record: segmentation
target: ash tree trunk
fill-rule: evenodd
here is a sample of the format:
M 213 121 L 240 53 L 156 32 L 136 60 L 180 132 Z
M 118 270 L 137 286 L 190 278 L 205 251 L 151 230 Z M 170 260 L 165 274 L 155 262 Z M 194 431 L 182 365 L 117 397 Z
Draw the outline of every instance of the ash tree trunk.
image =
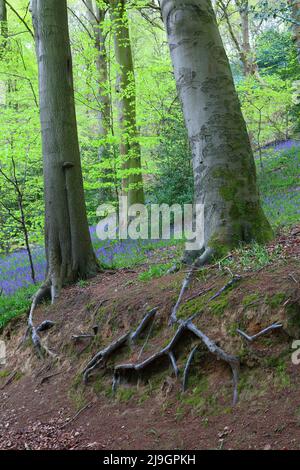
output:
M 86 212 L 84 196 L 74 99 L 72 67 L 72 61 L 69 38 L 66 0 L 32 0 L 31 6 L 35 35 L 39 77 L 40 114 L 42 137 L 45 202 L 45 240 L 47 263 L 46 285 L 51 287 L 53 302 L 59 294 L 62 285 L 75 281 L 79 278 L 86 278 L 95 274 L 99 268 L 92 248 Z
M 192 152 L 195 190 L 195 202 L 204 205 L 204 246 L 200 249 L 219 255 L 242 242 L 249 242 L 253 240 L 264 242 L 271 238 L 272 231 L 260 205 L 259 196 L 256 180 L 256 169 L 247 131 L 234 85 L 230 67 L 218 29 L 214 12 L 210 0 L 162 0 L 161 5 L 163 19 L 166 27 L 168 39 L 178 91 L 181 99 Z M 190 256 L 197 255 L 193 251 Z
M 122 163 L 122 186 L 123 194 L 127 196 L 129 206 L 136 203 L 144 203 L 144 198 L 143 181 L 141 163 L 141 150 L 138 138 L 139 138 L 136 121 L 136 99 L 134 70 L 128 20 L 126 8 L 126 0 L 110 0 L 111 16 L 113 21 L 114 43 L 116 60 L 118 67 L 117 87 L 118 99 L 119 125 L 121 135 L 120 152 Z

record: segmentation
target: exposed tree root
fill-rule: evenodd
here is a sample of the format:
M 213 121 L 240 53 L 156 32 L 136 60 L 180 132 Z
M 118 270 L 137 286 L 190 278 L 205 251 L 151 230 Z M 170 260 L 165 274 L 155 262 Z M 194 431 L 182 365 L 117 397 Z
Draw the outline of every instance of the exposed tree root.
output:
M 60 429 L 64 429 L 65 428 L 70 424 L 74 422 L 86 409 L 90 408 L 93 404 L 93 402 L 90 402 L 81 408 L 76 414 L 60 427 Z
M 238 357 L 228 354 L 198 328 L 194 325 L 193 320 L 203 312 L 199 311 L 186 320 L 176 319 L 173 321 L 179 325 L 169 344 L 141 362 L 116 365 L 114 369 L 112 387 L 115 392 L 121 380 L 122 375 L 126 375 L 128 372 L 133 371 L 139 374 L 154 363 L 164 357 L 168 359 L 176 377 L 178 377 L 180 372 L 177 363 L 175 353 L 175 346 L 182 338 L 184 333 L 187 331 L 197 337 L 210 353 L 228 364 L 231 368 L 233 380 L 233 404 L 236 404 L 238 400 L 238 389 L 239 361 Z M 136 330 L 132 333 L 128 332 L 97 353 L 86 366 L 83 372 L 83 379 L 86 384 L 90 374 L 96 367 L 104 367 L 107 360 L 115 351 L 125 344 L 132 345 L 154 318 L 158 309 L 156 308 L 149 311 L 142 320 Z M 186 389 L 190 366 L 198 345 L 191 351 L 186 364 L 183 376 L 183 390 Z M 240 276 L 235 276 L 208 300 L 208 302 L 213 300 L 221 295 L 221 294 L 240 280 Z
M 209 287 L 209 288 L 204 289 L 197 293 L 185 299 L 184 303 L 190 302 L 191 301 L 203 295 L 204 295 L 209 292 L 213 289 L 213 287 Z
M 104 366 L 108 358 L 117 350 L 125 344 L 126 344 L 130 336 L 130 333 L 126 333 L 115 341 L 102 350 L 97 353 L 91 360 L 84 369 L 83 374 L 84 383 L 87 383 L 90 374 L 96 367 L 100 367 Z
M 158 310 L 158 306 L 148 312 L 143 318 L 135 331 L 131 332 L 128 332 L 120 337 L 105 348 L 96 353 L 86 366 L 83 372 L 83 377 L 84 383 L 87 383 L 90 374 L 94 369 L 104 367 L 106 362 L 112 354 L 123 346 L 128 343 L 130 344 L 135 342 L 140 336 L 154 318 Z
M 186 327 L 197 336 L 200 338 L 210 352 L 218 358 L 229 364 L 231 368 L 233 377 L 233 384 L 234 388 L 233 397 L 233 405 L 237 404 L 238 398 L 238 389 L 239 367 L 239 361 L 238 357 L 228 354 L 205 335 L 202 331 L 195 327 L 195 325 L 190 321 L 188 321 Z
M 39 333 L 45 331 L 54 326 L 54 322 L 47 320 L 43 322 L 37 327 L 34 326 L 33 319 L 33 314 L 36 308 L 45 298 L 49 297 L 50 291 L 50 287 L 47 285 L 43 285 L 37 292 L 34 296 L 30 310 L 28 320 L 28 328 L 25 337 L 30 333 L 31 335 L 32 342 L 37 353 L 42 359 L 44 353 L 45 353 L 52 357 L 56 357 L 56 354 L 54 353 L 42 343 Z
M 251 336 L 239 329 L 237 329 L 237 333 L 239 334 L 248 341 L 251 342 L 255 341 L 258 338 L 263 335 L 264 335 L 273 330 L 279 329 L 283 327 L 282 323 L 276 322 L 268 327 L 267 327 L 256 334 L 252 336 Z
M 120 383 L 120 375 L 125 372 L 131 370 L 136 372 L 140 372 L 162 357 L 166 355 L 169 359 L 176 377 L 179 375 L 179 370 L 176 361 L 173 349 L 182 336 L 185 331 L 188 330 L 196 336 L 197 336 L 210 352 L 218 358 L 229 364 L 231 368 L 233 376 L 234 393 L 233 394 L 233 404 L 236 404 L 238 399 L 238 393 L 237 389 L 238 383 L 239 359 L 235 356 L 228 354 L 218 346 L 191 322 L 191 318 L 185 321 L 179 320 L 177 322 L 179 326 L 175 334 L 167 346 L 162 349 L 140 363 L 132 363 L 117 365 L 114 371 L 114 380 L 113 378 L 114 389 L 116 389 L 116 384 Z
M 87 334 L 89 333 L 86 334 L 72 335 L 71 339 L 74 341 L 77 341 L 81 339 L 90 339 L 95 337 L 95 334 Z
M 188 357 L 184 371 L 183 378 L 183 383 L 182 385 L 183 391 L 186 391 L 188 382 L 188 378 L 191 364 L 193 360 L 195 354 L 198 349 L 198 345 L 193 348 Z
M 38 332 L 42 332 L 46 331 L 50 329 L 54 326 L 55 326 L 55 322 L 48 320 L 44 321 L 36 328 L 37 333 Z
M 212 257 L 214 253 L 214 250 L 208 247 L 200 257 L 196 259 L 191 267 L 184 280 L 181 289 L 179 296 L 170 316 L 169 324 L 171 325 L 177 322 L 177 313 L 182 301 L 184 295 L 191 283 L 195 273 L 196 269 L 204 265 L 209 262 Z
M 141 334 L 147 327 L 154 318 L 158 310 L 158 307 L 155 307 L 147 313 L 145 317 L 144 317 L 139 325 L 135 331 L 131 334 L 131 338 L 130 338 L 133 343 L 138 339 Z

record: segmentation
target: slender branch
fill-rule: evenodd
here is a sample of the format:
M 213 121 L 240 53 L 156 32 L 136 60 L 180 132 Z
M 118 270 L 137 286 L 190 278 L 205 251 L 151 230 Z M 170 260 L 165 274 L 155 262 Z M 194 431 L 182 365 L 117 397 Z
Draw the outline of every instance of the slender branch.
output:
M 23 24 L 34 40 L 34 34 L 30 27 L 28 25 L 24 18 L 23 19 L 20 15 L 10 3 L 6 0 L 3 1 L 6 3 L 6 4 L 11 10 L 18 18 Z
M 91 40 L 92 38 L 93 40 L 93 36 L 92 35 L 84 23 L 70 7 L 69 6 L 67 7 L 68 9 L 81 25 L 87 33 Z

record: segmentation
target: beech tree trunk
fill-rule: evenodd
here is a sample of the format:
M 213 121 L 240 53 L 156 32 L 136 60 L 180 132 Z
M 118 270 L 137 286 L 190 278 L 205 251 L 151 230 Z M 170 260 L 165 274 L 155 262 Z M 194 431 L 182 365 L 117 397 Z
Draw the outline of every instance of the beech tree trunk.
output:
M 179 95 L 181 99 L 192 152 L 195 188 L 195 202 L 204 205 L 204 245 L 201 251 L 205 249 L 221 255 L 241 242 L 249 242 L 253 240 L 264 242 L 271 238 L 272 231 L 260 205 L 259 196 L 256 181 L 256 169 L 247 131 L 234 85 L 230 67 L 218 29 L 214 12 L 210 0 L 162 0 L 161 5 L 163 19 L 166 27 L 168 39 Z
M 123 175 L 122 186 L 123 194 L 127 196 L 129 206 L 136 203 L 144 203 L 144 198 L 143 181 L 141 163 L 141 153 L 136 122 L 136 105 L 135 82 L 132 54 L 127 13 L 125 3 L 126 0 L 110 0 L 111 12 L 113 23 L 115 52 L 118 69 L 117 87 L 118 97 L 119 123 L 121 137 L 120 152 L 122 160 L 122 165 Z
M 98 269 L 98 265 L 92 248 L 85 206 L 82 176 L 75 110 L 73 84 L 72 61 L 69 38 L 66 0 L 32 0 L 31 5 L 35 35 L 39 77 L 40 113 L 42 137 L 45 203 L 45 240 L 47 263 L 46 285 L 52 286 L 52 300 L 58 296 L 62 285 L 75 281 L 79 278 L 86 278 L 95 274 Z

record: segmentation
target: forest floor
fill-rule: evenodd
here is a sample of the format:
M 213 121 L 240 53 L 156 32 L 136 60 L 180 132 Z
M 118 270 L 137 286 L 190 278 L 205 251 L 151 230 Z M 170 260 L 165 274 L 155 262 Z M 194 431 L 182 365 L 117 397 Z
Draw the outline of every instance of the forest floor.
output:
M 154 267 L 170 263 L 177 247 L 161 248 L 154 252 L 149 263 L 135 268 L 104 272 L 89 282 L 81 282 L 64 290 L 56 305 L 44 304 L 37 309 L 34 320 L 36 325 L 47 319 L 53 320 L 56 326 L 43 334 L 43 342 L 57 354 L 56 358 L 38 359 L 29 340 L 19 347 L 26 330 L 26 318 L 20 317 L 13 320 L 6 326 L 1 337 L 7 344 L 7 364 L 0 369 L 0 449 L 206 449 L 300 449 L 300 366 L 292 363 L 292 345 L 295 338 L 300 338 L 300 225 L 282 233 L 265 248 L 253 247 L 246 250 L 238 250 L 221 262 L 199 271 L 185 296 L 178 314 L 182 319 L 202 310 L 202 314 L 195 321 L 196 325 L 228 353 L 239 355 L 241 364 L 238 405 L 232 407 L 232 381 L 229 367 L 200 347 L 195 357 L 187 390 L 183 394 L 181 383 L 183 369 L 190 350 L 198 342 L 188 335 L 175 353 L 180 372 L 179 378 L 175 377 L 168 362 L 160 361 L 139 379 L 132 377 L 130 383 L 121 384 L 114 395 L 111 388 L 113 365 L 143 359 L 165 346 L 174 334 L 174 328 L 168 326 L 169 315 L 179 293 L 185 270 L 172 275 L 163 275 Z M 124 347 L 108 360 L 105 369 L 96 369 L 85 386 L 82 379 L 82 370 L 93 355 L 125 332 L 136 328 L 146 312 L 155 307 L 159 307 L 154 326 L 132 348 Z M 253 335 L 277 320 L 284 326 L 250 344 L 237 334 L 237 327 Z M 242 275 L 241 280 L 213 302 L 207 302 L 210 296 L 228 282 L 232 273 Z M 71 336 L 91 332 L 96 324 L 99 330 L 95 337 L 76 341 Z M 196 295 L 209 287 L 210 293 Z

